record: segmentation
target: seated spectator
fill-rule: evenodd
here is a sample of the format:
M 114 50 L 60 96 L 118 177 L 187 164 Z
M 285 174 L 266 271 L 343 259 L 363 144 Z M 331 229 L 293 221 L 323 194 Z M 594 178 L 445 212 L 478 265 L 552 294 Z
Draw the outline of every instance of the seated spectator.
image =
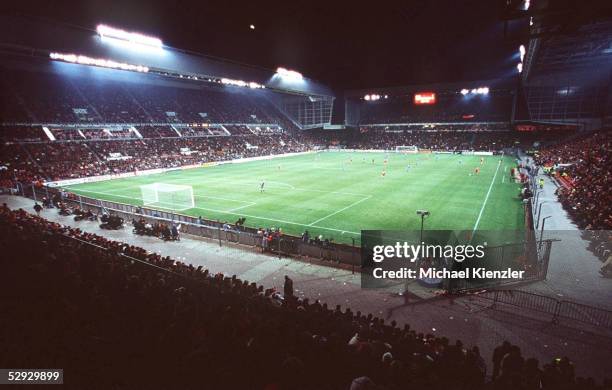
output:
M 277 292 L 237 278 L 209 272 L 137 247 L 58 224 L 20 210 L 12 211 L 4 204 L 0 210 L 0 252 L 15 254 L 10 262 L 3 256 L 0 282 L 9 294 L 0 294 L 0 304 L 8 310 L 0 326 L 3 332 L 10 330 L 12 337 L 4 339 L 3 349 L 11 366 L 30 366 L 32 361 L 59 361 L 69 376 L 64 380 L 74 386 L 85 387 L 93 381 L 108 388 L 120 383 L 132 387 L 144 386 L 191 387 L 202 382 L 202 375 L 208 388 L 346 388 L 372 384 L 373 380 L 361 379 L 366 374 L 383 388 L 500 389 L 536 387 L 543 390 L 604 390 L 592 380 L 576 378 L 572 361 L 566 358 L 556 359 L 540 368 L 534 359 L 524 359 L 519 348 L 508 343 L 495 350 L 493 379 L 484 384 L 484 365 L 477 348 L 465 348 L 460 341 L 453 344 L 443 337 L 418 334 L 407 326 L 399 328 L 396 323 L 386 324 L 383 319 L 338 307 L 330 309 L 324 304 L 296 298 L 293 293 L 293 281 L 287 276 L 284 289 L 286 300 Z

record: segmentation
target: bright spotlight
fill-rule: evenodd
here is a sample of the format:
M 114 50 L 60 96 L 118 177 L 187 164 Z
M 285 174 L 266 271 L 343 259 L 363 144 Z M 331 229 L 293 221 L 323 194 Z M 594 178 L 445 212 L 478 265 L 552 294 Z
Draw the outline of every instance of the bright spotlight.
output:
M 96 29 L 101 38 L 107 37 L 117 39 L 128 42 L 134 44 L 154 47 L 157 48 L 162 48 L 163 44 L 161 40 L 157 38 L 133 32 L 129 32 L 119 29 L 114 28 L 106 25 L 100 24 Z
M 481 93 L 483 94 L 487 94 L 489 93 L 489 89 L 488 87 L 485 87 L 481 88 Z
M 370 101 L 371 98 L 370 95 L 365 95 L 364 98 L 366 101 Z
M 304 78 L 302 74 L 298 72 L 293 70 L 289 70 L 282 67 L 278 67 L 276 73 L 277 74 L 281 77 L 287 79 L 293 80 L 300 81 Z
M 463 89 L 460 91 L 462 95 L 467 95 L 469 92 L 469 90 L 467 89 Z
M 140 72 L 145 73 L 149 71 L 148 67 L 140 65 L 136 65 L 118 62 L 108 59 L 103 59 L 93 58 L 81 55 L 56 53 L 53 52 L 48 55 L 52 59 L 72 63 L 116 69 Z
M 517 69 L 519 73 L 522 73 L 523 69 L 523 64 L 522 62 L 517 64 Z
M 521 62 L 522 62 L 526 53 L 526 49 L 524 45 L 521 44 L 519 48 L 520 56 L 520 58 Z
M 247 88 L 255 89 L 264 88 L 264 86 L 258 83 L 254 82 L 247 82 L 242 80 L 238 80 L 226 78 L 221 78 L 220 83 L 227 85 L 241 87 L 249 87 Z
M 248 27 L 252 30 L 255 30 L 255 25 L 252 24 Z

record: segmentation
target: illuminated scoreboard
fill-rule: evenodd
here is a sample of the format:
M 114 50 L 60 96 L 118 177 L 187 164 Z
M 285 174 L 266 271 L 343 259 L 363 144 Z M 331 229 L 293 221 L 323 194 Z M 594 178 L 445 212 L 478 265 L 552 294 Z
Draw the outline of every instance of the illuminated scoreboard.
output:
M 433 92 L 420 92 L 414 94 L 414 104 L 419 105 L 431 105 L 436 103 L 436 94 Z

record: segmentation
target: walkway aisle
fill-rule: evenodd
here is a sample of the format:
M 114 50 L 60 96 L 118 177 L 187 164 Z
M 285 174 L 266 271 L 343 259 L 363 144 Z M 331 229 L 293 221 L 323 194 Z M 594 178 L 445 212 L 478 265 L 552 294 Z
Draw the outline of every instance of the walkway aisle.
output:
M 538 231 L 542 228 L 542 218 L 549 217 L 544 224 L 543 238 L 552 238 L 562 240 L 553 243 L 548 273 L 546 281 L 527 286 L 523 290 L 564 299 L 580 302 L 612 310 L 612 279 L 607 279 L 600 276 L 599 272 L 602 262 L 588 250 L 588 241 L 582 238 L 583 233 L 572 221 L 555 194 L 558 185 L 549 177 L 541 174 L 538 178 L 544 178 L 545 184 L 542 192 L 538 198 L 538 203 L 542 205 Z M 534 210 L 537 218 L 538 210 Z

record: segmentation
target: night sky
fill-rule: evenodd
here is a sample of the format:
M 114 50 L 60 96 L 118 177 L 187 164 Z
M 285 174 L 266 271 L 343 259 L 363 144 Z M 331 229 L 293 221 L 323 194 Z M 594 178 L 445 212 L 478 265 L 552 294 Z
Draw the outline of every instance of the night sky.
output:
M 17 2 L 10 7 L 9 12 L 93 29 L 99 23 L 158 36 L 168 45 L 271 69 L 282 66 L 298 70 L 306 76 L 340 89 L 392 86 L 422 83 L 497 78 L 513 72 L 517 63 L 513 59 L 519 44 L 512 32 L 520 27 L 518 22 L 510 25 L 509 34 L 505 37 L 501 16 L 505 2 L 501 0 L 408 0 L 390 3 L 353 1 L 300 2 L 296 1 L 272 2 L 263 1 L 219 2 L 182 0 L 138 2 L 102 0 L 58 1 Z M 249 28 L 250 24 L 256 25 L 255 31 Z

